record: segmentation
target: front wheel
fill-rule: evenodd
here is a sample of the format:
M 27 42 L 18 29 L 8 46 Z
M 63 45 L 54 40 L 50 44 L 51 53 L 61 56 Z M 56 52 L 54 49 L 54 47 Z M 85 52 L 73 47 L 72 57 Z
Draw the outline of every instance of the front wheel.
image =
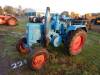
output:
M 66 46 L 69 54 L 72 55 L 78 55 L 82 50 L 82 48 L 85 42 L 86 38 L 86 31 L 85 31 L 82 29 L 77 29 L 79 30 L 69 32 L 67 38 Z
M 36 48 L 33 50 L 33 54 L 32 52 L 30 56 L 28 59 L 28 63 L 29 67 L 31 67 L 32 70 L 41 70 L 43 68 L 47 61 L 48 57 L 48 53 L 46 49 L 44 48 Z
M 27 41 L 25 37 L 21 39 L 20 39 L 17 44 L 16 47 L 20 54 L 28 54 L 30 50 L 30 49 L 25 47 L 25 44 L 27 44 Z

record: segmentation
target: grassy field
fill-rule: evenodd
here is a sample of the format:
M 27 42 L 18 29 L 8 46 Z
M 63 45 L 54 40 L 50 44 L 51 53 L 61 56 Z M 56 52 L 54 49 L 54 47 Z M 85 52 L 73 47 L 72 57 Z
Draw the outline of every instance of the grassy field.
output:
M 65 55 L 62 51 L 62 46 L 56 49 L 52 47 L 49 48 L 49 52 L 50 56 L 48 61 L 45 67 L 42 71 L 31 71 L 29 67 L 27 65 L 23 66 L 20 68 L 13 70 L 11 69 L 10 64 L 19 60 L 21 60 L 25 58 L 24 56 L 20 55 L 16 49 L 16 44 L 19 39 L 25 34 L 25 27 L 26 23 L 23 19 L 23 21 L 20 21 L 18 25 L 14 27 L 8 26 L 0 26 L 0 75 L 100 75 L 100 33 L 91 31 L 88 31 L 88 33 L 87 40 L 83 49 L 82 53 L 76 56 L 71 56 Z

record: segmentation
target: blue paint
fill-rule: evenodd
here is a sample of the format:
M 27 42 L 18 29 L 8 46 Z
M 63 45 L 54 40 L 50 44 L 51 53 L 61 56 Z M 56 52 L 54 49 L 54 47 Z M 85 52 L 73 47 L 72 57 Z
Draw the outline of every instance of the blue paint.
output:
M 30 47 L 34 44 L 37 43 L 39 43 L 39 42 L 36 41 L 40 40 L 40 43 L 41 44 L 44 43 L 44 38 L 45 40 L 47 36 L 48 37 L 50 41 L 50 42 L 54 47 L 58 47 L 62 44 L 62 40 L 65 40 L 66 38 L 67 36 L 68 38 L 67 34 L 69 31 L 76 30 L 79 28 L 86 28 L 86 26 L 81 22 L 74 23 L 75 21 L 75 20 L 69 17 L 64 15 L 63 15 L 61 18 L 59 14 L 53 14 L 51 17 L 51 21 L 49 18 L 48 20 L 48 16 L 50 19 L 50 15 L 49 13 L 51 12 L 47 11 L 46 10 L 45 18 L 45 20 L 46 18 L 45 23 L 27 23 L 26 33 L 27 45 L 24 46 L 27 47 L 27 46 Z M 42 43 L 41 42 L 42 40 Z
M 59 16 L 60 15 L 56 14 L 52 16 L 51 25 L 51 29 L 55 31 L 60 29 L 60 25 L 61 27 L 59 20 Z
M 33 43 L 37 43 L 37 40 L 39 40 L 41 36 L 41 24 L 39 23 L 28 23 L 27 26 L 27 37 L 26 35 L 28 45 L 30 46 L 28 47 L 32 46 Z
M 73 30 L 77 30 L 79 28 L 87 27 L 84 25 L 70 25 L 72 26 L 68 26 L 67 30 L 69 31 Z

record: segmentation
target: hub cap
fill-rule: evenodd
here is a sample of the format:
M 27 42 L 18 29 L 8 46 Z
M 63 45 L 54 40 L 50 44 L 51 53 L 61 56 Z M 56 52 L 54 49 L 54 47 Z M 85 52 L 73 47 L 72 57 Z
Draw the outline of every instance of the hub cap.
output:
M 44 54 L 40 54 L 40 55 L 35 56 L 35 58 L 33 58 L 32 62 L 32 66 L 35 68 L 40 69 L 43 65 L 45 62 L 45 55 Z
M 76 54 L 77 53 L 78 53 L 83 45 L 83 37 L 81 36 L 77 36 L 73 42 L 72 41 L 71 49 L 72 53 Z

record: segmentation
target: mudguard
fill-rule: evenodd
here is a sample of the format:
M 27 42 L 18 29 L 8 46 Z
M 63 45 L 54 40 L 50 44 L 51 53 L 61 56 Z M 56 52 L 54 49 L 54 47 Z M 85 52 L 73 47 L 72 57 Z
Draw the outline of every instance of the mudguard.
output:
M 70 25 L 72 26 L 68 26 L 67 30 L 69 31 L 73 30 L 77 30 L 79 28 L 85 28 L 86 30 L 86 26 L 84 25 Z

